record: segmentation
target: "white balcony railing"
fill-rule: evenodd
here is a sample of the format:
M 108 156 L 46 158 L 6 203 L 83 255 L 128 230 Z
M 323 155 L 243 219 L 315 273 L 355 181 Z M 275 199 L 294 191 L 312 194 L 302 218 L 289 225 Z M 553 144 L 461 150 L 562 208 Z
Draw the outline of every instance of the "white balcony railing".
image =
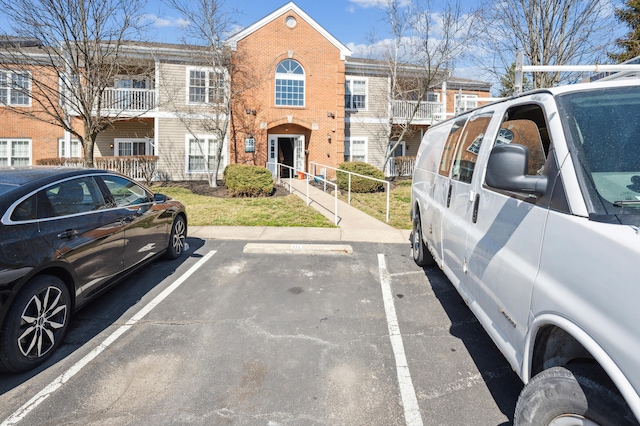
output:
M 405 120 L 410 118 L 414 121 L 421 122 L 427 121 L 432 122 L 440 121 L 445 119 L 445 111 L 442 103 L 438 102 L 431 102 L 421 101 L 416 112 L 412 118 L 412 114 L 418 103 L 417 101 L 394 100 L 393 103 L 393 120 Z
M 129 111 L 142 112 L 155 109 L 156 105 L 156 98 L 154 90 L 125 88 L 109 88 L 104 91 L 102 107 L 105 109 L 115 111 Z

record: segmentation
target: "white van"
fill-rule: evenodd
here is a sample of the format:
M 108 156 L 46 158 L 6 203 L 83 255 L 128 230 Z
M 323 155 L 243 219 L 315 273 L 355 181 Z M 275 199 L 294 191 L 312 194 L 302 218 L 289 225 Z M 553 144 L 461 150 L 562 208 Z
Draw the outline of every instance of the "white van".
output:
M 428 128 L 418 151 L 412 186 L 413 258 L 419 266 L 439 265 L 525 384 L 516 406 L 515 425 L 616 425 L 637 424 L 640 417 L 640 79 L 608 83 L 579 84 L 535 91 L 482 107 Z

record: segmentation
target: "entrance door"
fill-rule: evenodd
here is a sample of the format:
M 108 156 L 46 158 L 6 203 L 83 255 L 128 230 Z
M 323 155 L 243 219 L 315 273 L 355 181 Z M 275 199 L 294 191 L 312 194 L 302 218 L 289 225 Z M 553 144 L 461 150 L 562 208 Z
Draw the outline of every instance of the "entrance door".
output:
M 275 178 L 276 174 L 276 163 L 289 167 L 284 167 L 280 166 L 279 177 L 287 177 L 294 176 L 294 171 L 306 171 L 305 156 L 305 139 L 304 135 L 283 135 L 273 134 L 268 136 L 268 155 L 267 166 Z

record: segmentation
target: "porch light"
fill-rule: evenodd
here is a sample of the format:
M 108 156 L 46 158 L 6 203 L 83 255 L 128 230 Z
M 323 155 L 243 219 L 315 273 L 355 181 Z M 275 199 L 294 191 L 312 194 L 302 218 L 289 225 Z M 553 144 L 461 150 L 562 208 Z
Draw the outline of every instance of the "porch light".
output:
M 332 112 L 327 112 L 327 117 L 332 118 L 332 119 L 335 118 L 335 114 Z
M 330 144 L 332 137 L 330 133 L 327 133 L 327 139 Z

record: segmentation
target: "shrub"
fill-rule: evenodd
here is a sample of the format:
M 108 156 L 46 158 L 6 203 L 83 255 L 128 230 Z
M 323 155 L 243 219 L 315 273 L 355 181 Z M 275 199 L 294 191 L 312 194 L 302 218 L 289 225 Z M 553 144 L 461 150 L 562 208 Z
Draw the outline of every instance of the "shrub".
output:
M 384 173 L 370 164 L 362 162 L 345 162 L 340 165 L 338 169 L 357 173 L 361 175 L 368 176 L 379 179 L 384 179 Z M 351 192 L 364 193 L 378 192 L 384 190 L 384 183 L 377 181 L 353 175 L 351 177 Z M 337 183 L 340 188 L 346 190 L 349 186 L 349 174 L 338 171 L 337 174 Z
M 264 167 L 250 165 L 232 164 L 226 167 L 223 173 L 223 177 L 228 190 L 229 195 L 233 197 L 249 197 L 268 196 L 272 194 L 274 187 L 273 178 L 271 172 Z

